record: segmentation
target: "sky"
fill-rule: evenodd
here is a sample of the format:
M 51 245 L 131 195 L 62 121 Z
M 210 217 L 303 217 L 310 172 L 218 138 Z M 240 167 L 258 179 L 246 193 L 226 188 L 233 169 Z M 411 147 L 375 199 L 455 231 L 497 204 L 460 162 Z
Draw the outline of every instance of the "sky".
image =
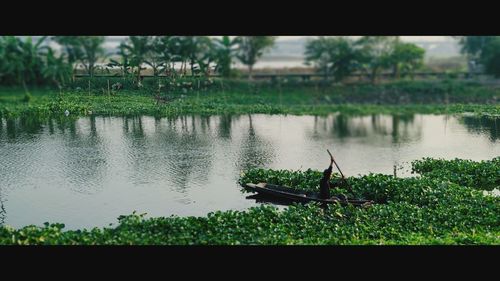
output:
M 401 36 L 402 41 L 410 41 L 408 42 L 417 41 L 421 41 L 438 42 L 454 40 L 449 36 Z M 315 36 L 278 36 L 277 40 L 282 41 L 299 39 L 302 38 L 313 37 Z M 108 36 L 111 37 L 125 38 L 127 36 Z M 215 37 L 219 37 L 217 36 L 212 36 Z M 357 36 L 352 36 L 355 37 L 359 37 Z M 233 37 L 235 36 L 231 36 L 229 37 Z
M 438 42 L 454 40 L 449 36 L 401 36 L 401 40 L 410 42 L 417 41 L 421 41 Z M 278 40 L 284 40 L 282 41 L 288 40 L 292 40 L 302 38 L 306 38 L 310 36 L 280 36 L 279 35 Z

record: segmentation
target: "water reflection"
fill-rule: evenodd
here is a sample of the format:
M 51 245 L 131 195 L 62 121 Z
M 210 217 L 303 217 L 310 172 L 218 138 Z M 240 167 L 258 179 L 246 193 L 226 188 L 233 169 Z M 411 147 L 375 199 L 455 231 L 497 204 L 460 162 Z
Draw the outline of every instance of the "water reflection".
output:
M 89 117 L 76 119 L 60 118 L 42 120 L 25 118 L 0 121 L 0 221 L 22 227 L 24 222 L 60 221 L 73 228 L 100 226 L 116 221 L 116 216 L 137 210 L 153 216 L 184 215 L 203 215 L 211 211 L 226 209 L 244 209 L 259 203 L 245 198 L 236 182 L 241 171 L 256 167 L 278 169 L 323 169 L 325 164 L 325 149 L 332 146 L 343 170 L 353 175 L 375 172 L 392 174 L 394 164 L 425 157 L 464 158 L 476 160 L 487 159 L 500 155 L 500 147 L 491 144 L 498 139 L 498 123 L 493 119 L 461 118 L 431 115 L 374 115 L 359 117 L 335 114 L 324 117 L 267 115 L 184 116 L 176 118 L 132 117 Z M 8 198 L 8 217 L 3 206 Z
M 219 117 L 218 135 L 219 137 L 225 139 L 231 139 L 231 129 L 233 117 L 232 115 L 223 115 Z
M 392 143 L 404 143 L 409 141 L 413 141 L 420 138 L 422 133 L 422 122 L 415 122 L 415 115 L 393 115 L 389 116 L 379 115 L 374 115 L 362 117 L 354 117 L 341 114 L 337 114 L 329 117 L 314 117 L 314 123 L 313 130 L 308 133 L 309 137 L 316 140 L 334 138 L 338 139 L 339 142 L 344 142 L 352 138 L 365 138 L 372 141 L 375 136 L 385 137 L 390 136 Z
M 271 163 L 275 157 L 275 153 L 273 148 L 273 144 L 259 135 L 254 127 L 252 115 L 248 113 L 248 130 L 246 135 L 244 135 L 241 143 L 241 147 L 239 155 L 237 162 L 237 166 L 239 170 L 245 170 L 258 167 L 264 167 Z
M 26 137 L 30 137 L 41 132 L 43 128 L 43 122 L 35 118 L 19 118 L 17 119 L 10 119 L 6 120 L 6 132 L 9 140 L 14 140 L 21 136 Z
M 468 132 L 476 134 L 483 134 L 487 133 L 489 135 L 489 139 L 493 142 L 499 139 L 500 123 L 499 118 L 493 117 L 488 117 L 486 116 L 478 118 L 479 117 L 464 116 L 458 120 L 467 127 Z
M 82 194 L 92 194 L 103 190 L 103 180 L 106 172 L 107 156 L 104 141 L 97 131 L 96 122 L 96 116 L 91 117 L 71 122 L 59 123 L 61 131 L 65 136 L 59 150 L 58 156 L 60 165 L 59 168 L 64 173 L 70 187 L 75 191 Z M 63 132 L 68 129 L 68 136 Z
M 2 190 L 0 187 L 0 226 L 4 225 L 6 216 L 6 212 L 4 204 L 4 200 L 2 192 Z
M 177 119 L 154 120 L 152 123 L 139 117 L 126 119 L 124 125 L 124 134 L 125 146 L 129 163 L 129 177 L 135 184 L 146 184 L 159 181 L 164 181 L 174 185 L 175 189 L 183 193 L 193 185 L 203 185 L 211 170 L 213 154 L 213 145 L 210 119 L 192 116 L 184 116 Z

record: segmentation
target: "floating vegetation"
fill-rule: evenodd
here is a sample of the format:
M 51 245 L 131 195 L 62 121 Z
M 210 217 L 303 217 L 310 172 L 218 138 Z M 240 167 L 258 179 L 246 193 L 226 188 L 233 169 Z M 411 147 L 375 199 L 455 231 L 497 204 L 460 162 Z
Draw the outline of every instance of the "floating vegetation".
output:
M 172 217 L 145 218 L 145 214 L 133 214 L 120 217 L 117 227 L 64 231 L 64 225 L 46 223 L 43 227 L 29 226 L 19 229 L 0 227 L 0 244 L 118 244 L 122 245 L 137 244 L 188 245 L 220 244 L 224 245 L 255 244 L 271 245 L 276 244 L 416 244 L 500 244 L 500 198 L 481 192 L 491 188 L 492 183 L 498 183 L 500 170 L 498 158 L 488 161 L 477 162 L 459 159 L 446 161 L 426 158 L 412 163 L 414 169 L 422 172 L 423 176 L 408 178 L 395 178 L 389 175 L 375 174 L 348 178 L 354 195 L 378 202 L 369 208 L 342 207 L 334 204 L 323 209 L 317 204 L 293 205 L 283 210 L 267 205 L 251 208 L 245 211 L 219 211 L 210 213 L 205 217 Z M 240 183 L 266 181 L 271 183 L 289 185 L 297 188 L 315 190 L 321 175 L 320 171 L 280 171 L 256 169 L 248 171 L 241 176 Z M 457 168 L 473 178 L 449 177 Z M 486 177 L 490 180 L 477 181 L 478 177 Z

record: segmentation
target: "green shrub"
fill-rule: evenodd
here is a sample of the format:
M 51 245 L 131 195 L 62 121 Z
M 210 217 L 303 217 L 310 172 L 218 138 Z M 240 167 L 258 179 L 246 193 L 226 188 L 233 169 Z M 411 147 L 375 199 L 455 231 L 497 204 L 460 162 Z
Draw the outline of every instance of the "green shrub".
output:
M 25 92 L 23 99 L 23 102 L 29 103 L 32 99 L 33 98 L 31 94 L 29 92 Z

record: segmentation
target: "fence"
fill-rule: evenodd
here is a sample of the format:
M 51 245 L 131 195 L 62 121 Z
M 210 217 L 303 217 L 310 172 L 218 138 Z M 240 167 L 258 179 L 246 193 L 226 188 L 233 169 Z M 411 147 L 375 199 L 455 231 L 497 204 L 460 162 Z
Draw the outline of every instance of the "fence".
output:
M 315 78 L 324 79 L 325 75 L 318 73 L 283 73 L 275 74 L 271 73 L 267 74 L 258 73 L 252 75 L 253 79 L 258 80 L 298 79 L 305 81 L 311 80 Z M 448 78 L 467 79 L 472 77 L 481 78 L 486 78 L 487 76 L 481 73 L 475 74 L 471 74 L 468 72 L 455 72 L 451 73 L 441 72 L 417 72 L 412 75 L 414 79 L 429 79 L 434 78 L 441 79 Z M 369 79 L 369 75 L 357 73 L 347 77 L 348 80 L 358 80 Z M 94 77 L 124 77 L 120 74 L 94 74 Z M 385 79 L 389 79 L 394 78 L 392 73 L 381 73 L 378 78 Z M 82 78 L 89 77 L 89 74 L 75 74 L 75 78 Z M 152 74 L 141 74 L 141 78 L 154 77 Z M 220 75 L 210 75 L 215 78 L 220 77 Z M 158 77 L 166 77 L 166 75 L 158 75 Z

